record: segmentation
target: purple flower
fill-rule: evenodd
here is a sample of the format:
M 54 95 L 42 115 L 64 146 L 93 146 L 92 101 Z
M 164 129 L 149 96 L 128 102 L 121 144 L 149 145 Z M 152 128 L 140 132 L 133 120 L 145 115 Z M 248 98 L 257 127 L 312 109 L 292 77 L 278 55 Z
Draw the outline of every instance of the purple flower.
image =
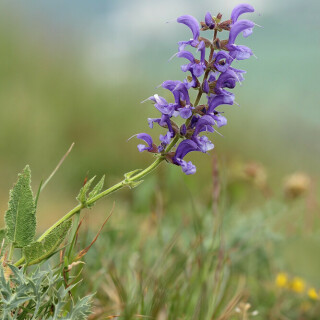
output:
M 237 69 L 232 67 L 228 68 L 233 71 L 234 71 L 238 78 L 239 83 L 240 82 L 244 80 L 243 74 L 247 72 L 244 70 Z
M 166 132 L 168 133 L 165 135 L 160 134 L 160 141 L 164 144 L 166 145 L 170 143 L 170 141 L 173 136 L 172 132 L 168 131 L 170 132 Z
M 150 128 L 153 128 L 153 125 L 154 123 L 158 123 L 161 127 L 167 127 L 171 133 L 175 134 L 174 130 L 173 129 L 171 124 L 170 117 L 168 115 L 162 114 L 161 118 L 148 118 L 148 124 Z
M 147 146 L 143 144 L 140 144 L 137 146 L 139 151 L 141 152 L 147 150 L 147 151 L 155 153 L 158 152 L 157 148 L 153 143 L 153 141 L 150 135 L 145 133 L 139 133 L 141 134 L 137 134 L 137 138 L 143 140 L 147 143 Z
M 205 16 L 205 22 L 208 28 L 210 29 L 214 29 L 215 25 L 215 23 L 210 12 L 207 12 Z
M 162 152 L 169 143 L 170 143 L 171 139 L 174 135 L 172 132 L 168 131 L 166 135 L 164 135 L 160 134 L 159 138 L 161 142 L 161 144 L 158 148 L 158 152 Z
M 187 129 L 185 124 L 183 124 L 180 128 L 180 134 L 183 136 L 185 136 L 187 132 Z
M 184 107 L 178 109 L 179 113 L 179 114 L 183 119 L 187 119 L 192 116 L 192 108 L 190 107 L 186 107 L 188 106 Z
M 212 72 L 212 70 L 209 74 L 208 79 L 209 82 L 214 82 L 218 76 L 219 74 L 219 72 Z
M 243 45 L 237 45 L 231 44 L 233 45 L 228 45 L 228 47 L 230 51 L 230 56 L 234 59 L 238 60 L 242 60 L 250 58 L 253 54 L 251 49 Z
M 237 22 L 239 16 L 245 13 L 252 12 L 254 12 L 254 8 L 249 4 L 238 4 L 233 10 L 231 14 L 231 19 L 233 24 Z
M 211 150 L 214 149 L 214 144 L 209 140 L 207 136 L 202 136 L 200 137 L 196 137 L 194 138 L 201 152 L 206 153 L 206 152 Z
M 236 83 L 238 80 L 237 76 L 235 72 L 229 69 L 228 70 L 220 75 L 216 83 L 215 92 L 218 94 L 230 94 L 230 93 L 222 89 L 224 88 L 228 88 L 232 89 L 235 87 Z
M 164 81 L 161 86 L 166 89 L 167 89 L 173 93 L 175 99 L 175 103 L 179 106 L 181 101 L 185 101 L 187 105 L 190 105 L 190 99 L 188 91 L 188 89 L 185 84 L 185 83 L 182 82 L 177 80 L 176 81 L 172 80 L 167 80 L 169 81 Z
M 254 27 L 254 23 L 252 21 L 246 20 L 245 19 L 243 20 L 237 21 L 236 23 L 232 25 L 229 35 L 228 45 L 230 45 L 234 44 L 235 40 L 239 33 L 240 33 L 245 30 L 250 29 L 251 29 Z
M 176 86 L 172 92 L 175 93 L 179 92 L 180 100 L 178 104 L 180 104 L 180 101 L 185 101 L 186 105 L 190 105 L 191 104 L 189 95 L 188 90 L 184 83 L 179 81 L 179 82 Z
M 218 94 L 220 95 L 215 95 L 208 97 L 208 109 L 207 113 L 213 113 L 217 107 L 223 104 L 225 104 L 232 105 L 234 102 L 234 96 L 230 94 L 231 95 L 222 94 Z
M 241 60 L 249 58 L 253 54 L 250 48 L 243 45 L 236 45 L 235 41 L 241 32 L 245 38 L 250 35 L 255 24 L 247 19 L 239 20 L 240 16 L 245 13 L 254 11 L 253 6 L 246 4 L 240 4 L 233 9 L 230 20 L 220 22 L 221 17 L 220 13 L 215 19 L 208 11 L 205 16 L 205 22 L 201 22 L 201 31 L 214 30 L 214 38 L 212 42 L 206 38 L 200 36 L 200 25 L 196 18 L 189 15 L 184 15 L 177 18 L 177 22 L 186 25 L 192 31 L 192 38 L 188 41 L 178 42 L 178 50 L 177 57 L 187 59 L 187 63 L 181 66 L 181 70 L 190 73 L 183 81 L 175 80 L 164 81 L 161 86 L 173 94 L 174 102 L 170 103 L 164 98 L 156 94 L 147 99 L 154 101 L 155 108 L 161 112 L 161 117 L 148 119 L 149 127 L 153 128 L 155 122 L 162 127 L 167 129 L 165 135 L 159 134 L 160 146 L 156 146 L 149 135 L 144 133 L 136 136 L 145 141 L 146 145 L 138 144 L 139 151 L 159 152 L 169 161 L 181 167 L 185 174 L 194 174 L 197 168 L 190 162 L 185 161 L 184 158 L 189 152 L 196 151 L 205 153 L 214 148 L 214 144 L 209 140 L 207 133 L 214 133 L 215 129 L 227 125 L 227 120 L 223 113 L 216 109 L 221 105 L 233 105 L 235 99 L 234 94 L 226 90 L 235 88 L 237 82 L 241 83 L 244 79 L 244 70 L 236 69 L 231 66 L 233 60 Z M 195 100 L 197 104 L 193 105 L 190 100 L 189 89 L 194 87 L 198 92 Z M 224 30 L 229 32 L 228 40 L 219 40 L 217 33 Z M 185 139 L 176 147 L 176 151 L 172 152 L 173 147 L 169 150 L 167 146 L 181 139 Z M 200 54 L 200 58 L 191 52 L 184 49 L 188 46 L 195 47 Z M 204 92 L 207 96 L 207 104 L 200 102 Z M 210 48 L 210 55 L 206 61 L 206 48 Z M 206 75 L 200 82 L 199 76 Z M 179 116 L 178 121 L 170 119 Z M 181 123 L 181 119 L 189 119 Z M 176 136 L 178 140 L 171 140 Z
M 219 114 L 215 115 L 212 115 L 212 116 L 216 123 L 218 128 L 219 128 L 226 125 L 227 123 L 227 119 L 223 116 Z
M 202 87 L 202 91 L 206 93 L 207 95 L 209 92 L 209 88 L 210 90 L 209 85 L 209 83 L 207 79 L 204 79 Z
M 148 118 L 148 124 L 151 129 L 153 128 L 153 124 L 156 123 L 157 123 L 161 126 L 163 126 L 159 123 L 161 123 L 161 118 Z
M 200 51 L 201 55 L 200 61 L 196 60 L 191 52 L 183 50 L 178 52 L 176 55 L 178 57 L 184 58 L 189 60 L 191 62 L 189 63 L 180 67 L 183 72 L 190 71 L 192 75 L 196 77 L 200 77 L 204 72 L 206 68 L 205 61 L 205 44 L 202 40 L 198 46 L 197 52 L 198 51 Z
M 215 58 L 214 67 L 220 72 L 224 72 L 228 69 L 231 64 L 233 60 L 233 59 L 227 52 L 223 51 L 219 51 L 216 55 Z
M 173 160 L 173 163 L 181 167 L 184 173 L 188 175 L 193 174 L 196 172 L 196 168 L 192 163 L 191 161 L 187 162 L 183 159 L 186 155 L 187 154 L 192 151 L 199 151 L 198 147 L 196 143 L 192 141 L 187 139 L 188 140 L 183 140 L 179 145 L 176 150 L 175 155 L 172 160 Z
M 191 39 L 188 41 L 182 41 L 178 43 L 179 45 L 179 51 L 184 50 L 184 48 L 188 45 L 192 45 L 190 46 L 195 47 L 197 46 L 199 42 L 198 40 L 200 33 L 200 28 L 199 23 L 197 20 L 197 19 L 190 15 L 184 15 L 177 18 L 177 22 L 180 23 L 184 24 L 190 28 L 192 32 L 193 36 L 193 39 Z
M 151 100 L 155 102 L 154 106 L 163 114 L 168 115 L 171 117 L 173 114 L 175 110 L 175 108 L 174 104 L 170 103 L 167 102 L 164 98 L 159 96 L 156 93 L 154 96 L 149 98 Z
M 194 133 L 193 132 L 193 137 L 195 137 L 201 132 L 205 131 L 214 132 L 214 130 L 212 127 L 215 123 L 214 119 L 209 115 L 204 115 L 197 121 Z

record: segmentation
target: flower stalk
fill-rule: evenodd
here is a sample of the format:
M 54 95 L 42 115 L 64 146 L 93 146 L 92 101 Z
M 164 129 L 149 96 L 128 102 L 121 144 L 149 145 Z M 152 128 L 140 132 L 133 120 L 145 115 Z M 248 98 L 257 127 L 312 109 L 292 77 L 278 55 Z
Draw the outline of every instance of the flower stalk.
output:
M 206 153 L 215 147 L 205 134 L 200 137 L 200 133 L 215 132 L 215 127 L 226 126 L 227 120 L 216 108 L 222 104 L 234 105 L 234 94 L 226 90 L 235 88 L 237 82 L 244 80 L 243 75 L 244 71 L 231 67 L 232 61 L 246 59 L 253 55 L 251 49 L 242 45 L 236 45 L 235 40 L 241 32 L 245 38 L 252 33 L 254 23 L 248 20 L 237 20 L 241 14 L 255 11 L 251 5 L 242 4 L 235 7 L 231 14 L 231 20 L 221 21 L 222 16 L 219 12 L 216 18 L 208 12 L 205 17 L 205 22 L 199 23 L 194 17 L 187 15 L 178 18 L 177 22 L 186 25 L 192 32 L 193 38 L 188 41 L 179 41 L 179 51 L 175 56 L 189 60 L 188 64 L 180 66 L 183 72 L 190 72 L 191 76 L 187 77 L 183 82 L 178 80 L 170 80 L 163 82 L 161 86 L 173 94 L 175 102 L 170 104 L 162 97 L 156 94 L 146 99 L 153 101 L 155 106 L 161 113 L 161 118 L 148 119 L 150 129 L 155 122 L 169 131 L 164 135 L 160 135 L 161 144 L 157 147 L 149 134 L 143 133 L 138 134 L 137 138 L 144 140 L 146 144 L 138 144 L 139 151 L 147 151 L 155 154 L 156 159 L 145 170 L 137 170 L 127 173 L 122 181 L 84 201 L 75 207 L 48 229 L 36 241 L 41 242 L 57 227 L 77 214 L 83 209 L 91 206 L 100 199 L 125 187 L 133 188 L 142 183 L 141 179 L 153 171 L 165 160 L 181 167 L 185 174 L 194 174 L 197 170 L 191 161 L 187 162 L 183 159 L 190 151 L 198 151 Z M 213 41 L 200 37 L 200 31 L 213 30 Z M 200 54 L 200 60 L 196 59 L 193 54 L 184 49 L 189 46 L 196 48 Z M 230 31 L 228 40 L 220 41 L 217 36 L 223 30 Z M 189 89 L 199 90 L 194 103 L 190 103 Z M 179 116 L 186 122 L 180 127 L 171 119 Z M 207 104 L 199 105 L 203 92 L 207 95 Z M 26 261 L 23 256 L 15 265 L 20 266 Z M 206 60 L 206 48 L 210 48 L 208 59 Z M 202 82 L 197 78 L 203 76 Z

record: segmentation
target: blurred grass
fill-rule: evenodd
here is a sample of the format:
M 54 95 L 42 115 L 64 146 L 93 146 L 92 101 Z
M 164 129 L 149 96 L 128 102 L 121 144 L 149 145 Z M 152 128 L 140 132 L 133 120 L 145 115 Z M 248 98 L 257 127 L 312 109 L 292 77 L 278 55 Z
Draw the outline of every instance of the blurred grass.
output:
M 240 309 L 248 302 L 251 306 L 246 319 L 278 319 L 287 317 L 291 319 L 317 319 L 320 303 L 309 298 L 306 289 L 297 294 L 290 289 L 278 288 L 274 283 L 277 272 L 285 272 L 292 277 L 301 277 L 308 288 L 313 287 L 320 294 L 318 271 L 320 266 L 319 252 L 319 218 L 316 214 L 320 205 L 313 202 L 311 189 L 304 196 L 293 199 L 286 198 L 280 193 L 269 196 L 256 186 L 253 180 L 235 175 L 226 180 L 223 176 L 219 177 L 221 192 L 218 205 L 214 211 L 209 197 L 198 198 L 171 170 L 165 170 L 156 178 L 151 178 L 134 192 L 130 203 L 117 201 L 115 211 L 98 240 L 85 258 L 86 265 L 84 269 L 85 283 L 79 290 L 86 292 L 97 291 L 95 302 L 95 315 L 91 319 L 102 319 L 112 315 L 121 315 L 119 319 L 137 319 L 139 315 L 159 319 L 243 319 L 245 312 L 235 313 L 236 308 Z M 78 243 L 79 250 L 87 245 L 94 236 L 91 226 L 101 224 L 96 214 L 86 216 L 81 239 L 87 239 L 84 243 Z M 177 190 L 172 192 L 170 174 L 179 180 Z M 250 316 L 255 309 L 259 313 L 257 317 Z M 110 198 L 104 208 L 111 207 Z M 174 201 L 170 201 L 170 197 L 179 197 Z M 93 210 L 100 210 L 99 205 Z

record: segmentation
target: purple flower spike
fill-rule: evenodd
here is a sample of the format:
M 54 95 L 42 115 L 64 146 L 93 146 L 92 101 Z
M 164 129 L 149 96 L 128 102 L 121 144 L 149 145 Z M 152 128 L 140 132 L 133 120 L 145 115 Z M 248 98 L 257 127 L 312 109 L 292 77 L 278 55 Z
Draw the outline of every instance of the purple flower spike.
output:
M 233 10 L 231 14 L 231 19 L 233 24 L 237 22 L 239 16 L 245 13 L 252 12 L 254 12 L 254 8 L 249 4 L 238 4 Z
M 140 144 L 137 146 L 139 151 L 141 152 L 146 150 L 150 152 L 156 152 L 158 151 L 156 146 L 153 143 L 153 141 L 150 135 L 145 133 L 139 133 L 141 134 L 137 134 L 137 138 L 143 140 L 147 143 L 148 146 L 141 144 Z
M 219 94 L 221 95 L 210 96 L 208 99 L 208 111 L 207 111 L 209 114 L 214 112 L 217 107 L 223 104 L 225 104 L 232 105 L 234 102 L 234 96 L 232 95 Z
M 178 52 L 173 55 L 186 60 L 180 69 L 184 72 L 188 72 L 188 76 L 181 80 L 171 80 L 165 81 L 161 84 L 162 88 L 169 90 L 174 97 L 174 102 L 169 102 L 164 98 L 156 94 L 146 99 L 153 101 L 155 108 L 161 112 L 161 117 L 148 119 L 149 128 L 153 128 L 155 123 L 165 129 L 165 134 L 160 134 L 158 146 L 154 144 L 151 137 L 144 132 L 136 136 L 146 143 L 138 145 L 139 151 L 147 151 L 157 153 L 169 162 L 181 167 L 182 171 L 187 175 L 196 173 L 196 167 L 189 161 L 184 160 L 185 155 L 193 151 L 205 153 L 214 148 L 213 142 L 209 140 L 209 133 L 215 133 L 221 127 L 228 124 L 223 112 L 217 108 L 221 105 L 232 105 L 236 102 L 234 95 L 229 89 L 235 88 L 237 82 L 241 83 L 244 79 L 244 70 L 236 69 L 231 66 L 234 60 L 241 60 L 249 58 L 253 54 L 250 48 L 243 45 L 237 45 L 235 41 L 241 32 L 247 38 L 252 32 L 255 24 L 251 21 L 238 19 L 242 14 L 255 11 L 250 4 L 240 4 L 233 9 L 230 20 L 220 22 L 221 13 L 216 18 L 207 12 L 201 25 L 193 16 L 185 15 L 178 17 L 176 21 L 187 26 L 192 31 L 192 38 L 187 41 L 178 42 Z M 214 38 L 212 42 L 206 38 L 200 38 L 200 31 L 208 31 L 209 29 L 214 30 Z M 190 100 L 189 91 L 192 87 L 198 91 L 194 104 Z M 217 34 L 222 31 L 229 32 L 229 38 L 222 40 L 218 39 Z M 208 103 L 202 103 L 201 99 L 206 94 Z M 194 47 L 193 51 L 184 50 L 188 46 Z
M 197 19 L 190 15 L 184 15 L 177 18 L 177 22 L 180 23 L 184 24 L 190 28 L 192 32 L 193 36 L 193 40 L 198 40 L 198 38 L 200 34 L 200 30 L 199 23 L 197 20 Z
M 254 27 L 254 23 L 251 21 L 247 20 L 243 19 L 245 20 L 241 20 L 232 25 L 229 35 L 228 45 L 230 45 L 234 44 L 235 40 L 238 35 L 238 34 L 247 29 L 251 29 Z
M 209 29 L 214 29 L 215 25 L 215 23 L 210 12 L 207 12 L 205 16 L 205 22 Z

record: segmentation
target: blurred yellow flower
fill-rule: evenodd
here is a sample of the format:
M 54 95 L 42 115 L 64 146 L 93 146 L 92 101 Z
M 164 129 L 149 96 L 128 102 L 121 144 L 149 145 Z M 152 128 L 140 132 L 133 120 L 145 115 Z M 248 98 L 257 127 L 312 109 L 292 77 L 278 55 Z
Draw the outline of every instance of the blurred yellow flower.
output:
M 319 296 L 315 289 L 316 288 L 310 288 L 308 291 L 308 295 L 311 299 L 316 300 L 318 300 Z
M 291 287 L 292 291 L 299 293 L 300 293 L 304 292 L 305 288 L 305 284 L 304 280 L 298 277 L 296 277 L 292 280 L 291 285 Z
M 286 273 L 278 273 L 275 281 L 277 287 L 282 288 L 287 286 L 288 282 L 288 277 Z
M 287 197 L 292 198 L 296 198 L 300 196 L 309 190 L 311 185 L 311 180 L 309 176 L 304 173 L 300 173 L 298 172 L 293 174 L 288 177 L 287 178 L 284 184 L 284 190 Z

